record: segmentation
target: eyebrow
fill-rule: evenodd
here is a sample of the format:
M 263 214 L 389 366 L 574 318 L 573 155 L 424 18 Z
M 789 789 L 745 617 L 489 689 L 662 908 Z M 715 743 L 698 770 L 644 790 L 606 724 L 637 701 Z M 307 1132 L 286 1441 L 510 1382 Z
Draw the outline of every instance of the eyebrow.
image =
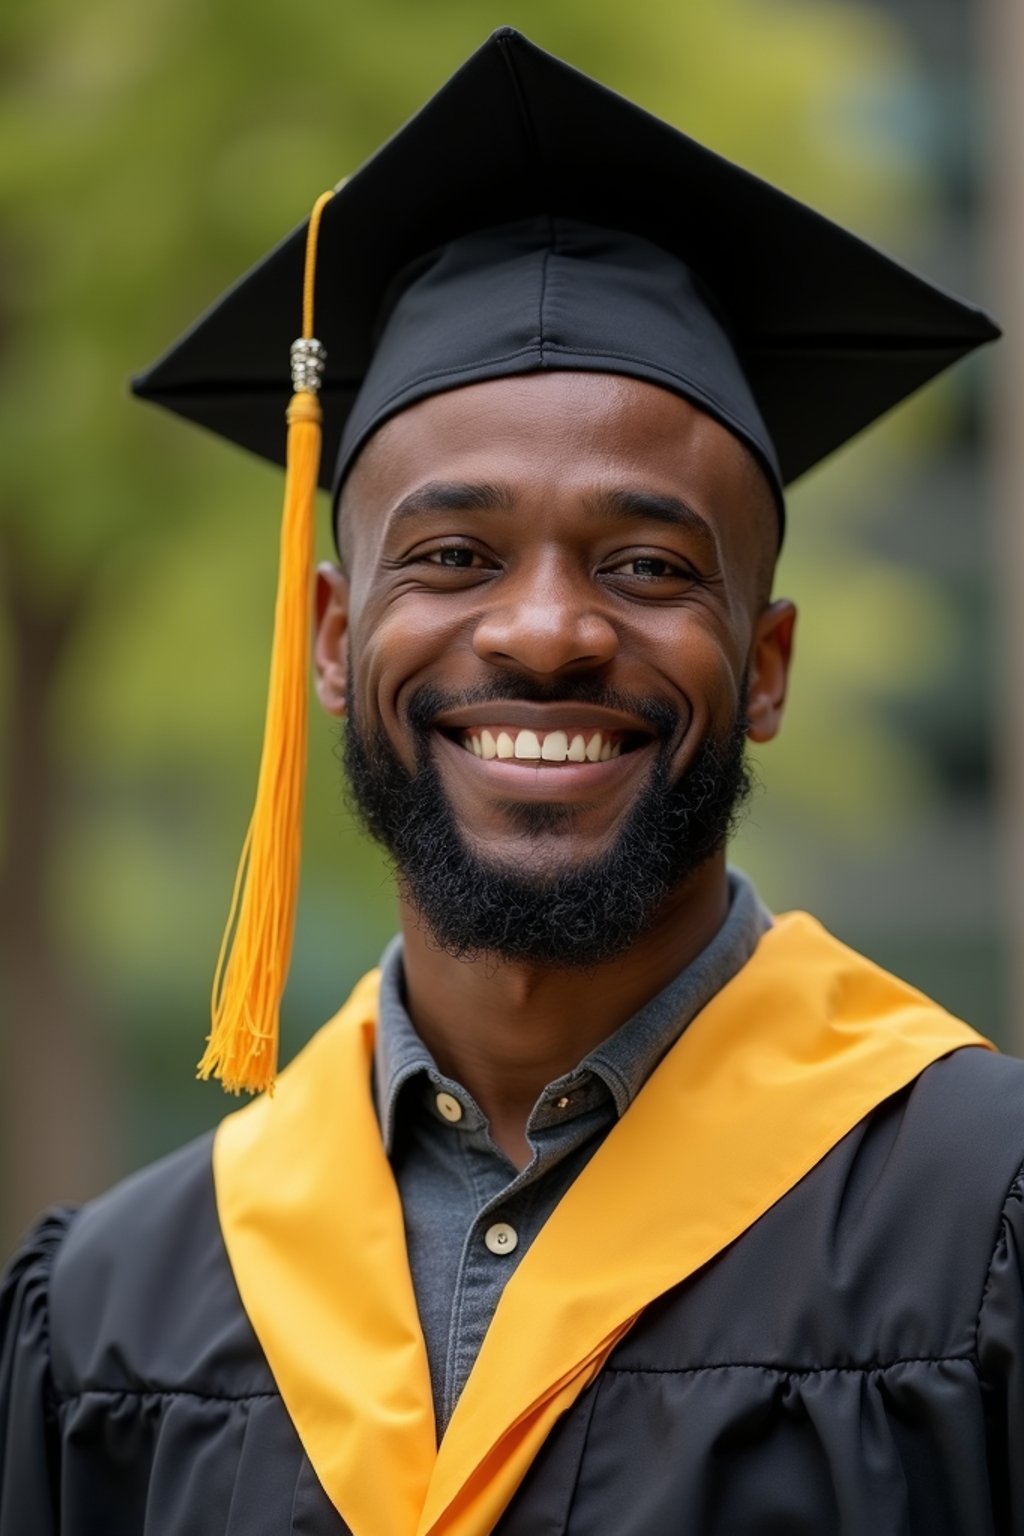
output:
M 432 513 L 450 511 L 464 512 L 479 511 L 511 511 L 514 504 L 514 498 L 510 487 L 494 483 L 444 482 L 427 482 L 404 497 L 392 511 L 390 522 L 394 525 Z
M 660 523 L 683 529 L 696 538 L 710 558 L 717 557 L 717 541 L 710 524 L 681 497 L 639 488 L 619 488 L 599 492 L 586 498 L 583 506 L 595 517 Z M 514 511 L 515 495 L 508 484 L 487 482 L 452 482 L 432 481 L 411 492 L 396 505 L 389 520 L 393 526 L 438 512 Z
M 653 522 L 681 528 L 693 535 L 711 557 L 717 556 L 718 546 L 712 527 L 703 516 L 681 498 L 670 494 L 641 489 L 624 488 L 602 492 L 588 500 L 588 508 L 599 515 L 645 522 Z

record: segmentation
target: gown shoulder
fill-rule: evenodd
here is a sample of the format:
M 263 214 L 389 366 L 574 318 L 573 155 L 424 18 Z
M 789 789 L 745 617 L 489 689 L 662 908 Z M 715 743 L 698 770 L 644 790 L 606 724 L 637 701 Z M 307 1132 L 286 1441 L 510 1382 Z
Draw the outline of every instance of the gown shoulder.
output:
M 51 1291 L 53 1375 L 59 1395 L 88 1391 L 181 1392 L 236 1398 L 275 1390 L 266 1365 L 243 1311 L 223 1242 L 217 1213 L 211 1162 L 212 1134 L 207 1134 L 133 1175 L 80 1210 L 54 1264 Z
M 32 1531 L 35 1536 L 47 1536 L 57 1528 L 53 1472 L 56 1458 L 57 1408 L 51 1373 L 50 1284 L 54 1262 L 76 1217 L 73 1209 L 61 1207 L 44 1215 L 30 1232 L 9 1265 L 0 1285 L 0 1536 L 14 1536 L 21 1531 Z
M 242 1536 L 245 1531 L 291 1529 L 291 1511 L 317 1495 L 294 1431 L 240 1301 L 218 1225 L 208 1135 L 131 1177 L 75 1212 L 58 1211 L 41 1220 L 10 1263 L 0 1296 L 0 1536 L 186 1536 Z

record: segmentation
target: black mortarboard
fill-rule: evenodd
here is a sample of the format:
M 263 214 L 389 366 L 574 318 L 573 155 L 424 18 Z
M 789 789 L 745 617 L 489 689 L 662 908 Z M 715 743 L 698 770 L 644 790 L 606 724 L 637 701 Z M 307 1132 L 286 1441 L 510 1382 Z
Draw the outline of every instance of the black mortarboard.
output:
M 475 381 L 551 368 L 623 373 L 678 391 L 724 424 L 757 455 L 782 507 L 782 487 L 956 359 L 999 333 L 987 315 L 930 285 L 825 219 L 537 48 L 511 29 L 501 29 L 479 49 L 405 127 L 212 308 L 167 354 L 134 382 L 135 391 L 288 468 L 267 720 L 257 793 L 214 985 L 211 1032 L 200 1068 L 235 1088 L 272 1087 L 276 1067 L 278 1006 L 288 970 L 296 896 L 304 776 L 315 484 L 338 487 L 363 443 L 387 418 L 419 399 Z M 292 353 L 292 395 L 284 358 Z
M 380 422 L 418 398 L 479 379 L 556 367 L 625 373 L 674 388 L 708 410 L 751 446 L 779 489 L 944 368 L 1000 332 L 987 315 L 934 287 L 831 222 L 505 28 L 495 33 L 393 138 L 342 186 L 323 214 L 318 257 L 317 330 L 325 346 L 323 486 L 336 485 L 361 445 Z M 174 347 L 134 382 L 134 390 L 272 460 L 283 462 L 282 415 L 290 392 L 284 359 L 295 330 L 306 234 L 304 224 L 226 293 Z

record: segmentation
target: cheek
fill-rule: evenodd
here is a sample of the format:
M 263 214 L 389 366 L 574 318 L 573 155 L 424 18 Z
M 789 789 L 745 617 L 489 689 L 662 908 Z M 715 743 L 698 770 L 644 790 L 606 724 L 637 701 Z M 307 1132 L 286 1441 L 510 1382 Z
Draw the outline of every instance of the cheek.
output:
M 628 648 L 652 665 L 673 694 L 685 698 L 694 728 L 702 734 L 732 725 L 745 672 L 748 640 L 709 612 L 675 610 L 652 616 L 651 621 L 632 630 Z
M 381 723 L 396 747 L 401 748 L 403 735 L 402 713 L 410 694 L 427 680 L 439 684 L 436 668 L 439 660 L 452 654 L 453 637 L 442 631 L 435 605 L 409 598 L 389 603 L 380 601 L 368 603 L 354 618 L 351 629 L 351 659 L 356 705 L 363 719 Z

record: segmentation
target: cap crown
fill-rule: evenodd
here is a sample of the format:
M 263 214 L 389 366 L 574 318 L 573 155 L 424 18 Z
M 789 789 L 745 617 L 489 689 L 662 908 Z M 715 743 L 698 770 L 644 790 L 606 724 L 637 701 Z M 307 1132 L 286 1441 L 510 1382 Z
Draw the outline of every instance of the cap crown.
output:
M 986 314 L 933 286 L 830 221 L 505 28 L 492 35 L 404 127 L 346 182 L 323 213 L 318 274 L 317 331 L 329 354 L 321 396 L 325 416 L 322 485 L 330 486 L 346 423 L 371 368 L 381 326 L 412 263 L 466 236 L 539 217 L 568 220 L 637 237 L 682 262 L 725 325 L 785 485 L 933 376 L 1000 331 Z M 284 461 L 283 415 L 289 395 L 288 349 L 298 330 L 305 224 L 230 289 L 187 334 L 133 384 L 135 391 L 272 460 Z M 371 411 L 356 437 L 373 428 Z M 496 366 L 488 377 L 516 370 Z

